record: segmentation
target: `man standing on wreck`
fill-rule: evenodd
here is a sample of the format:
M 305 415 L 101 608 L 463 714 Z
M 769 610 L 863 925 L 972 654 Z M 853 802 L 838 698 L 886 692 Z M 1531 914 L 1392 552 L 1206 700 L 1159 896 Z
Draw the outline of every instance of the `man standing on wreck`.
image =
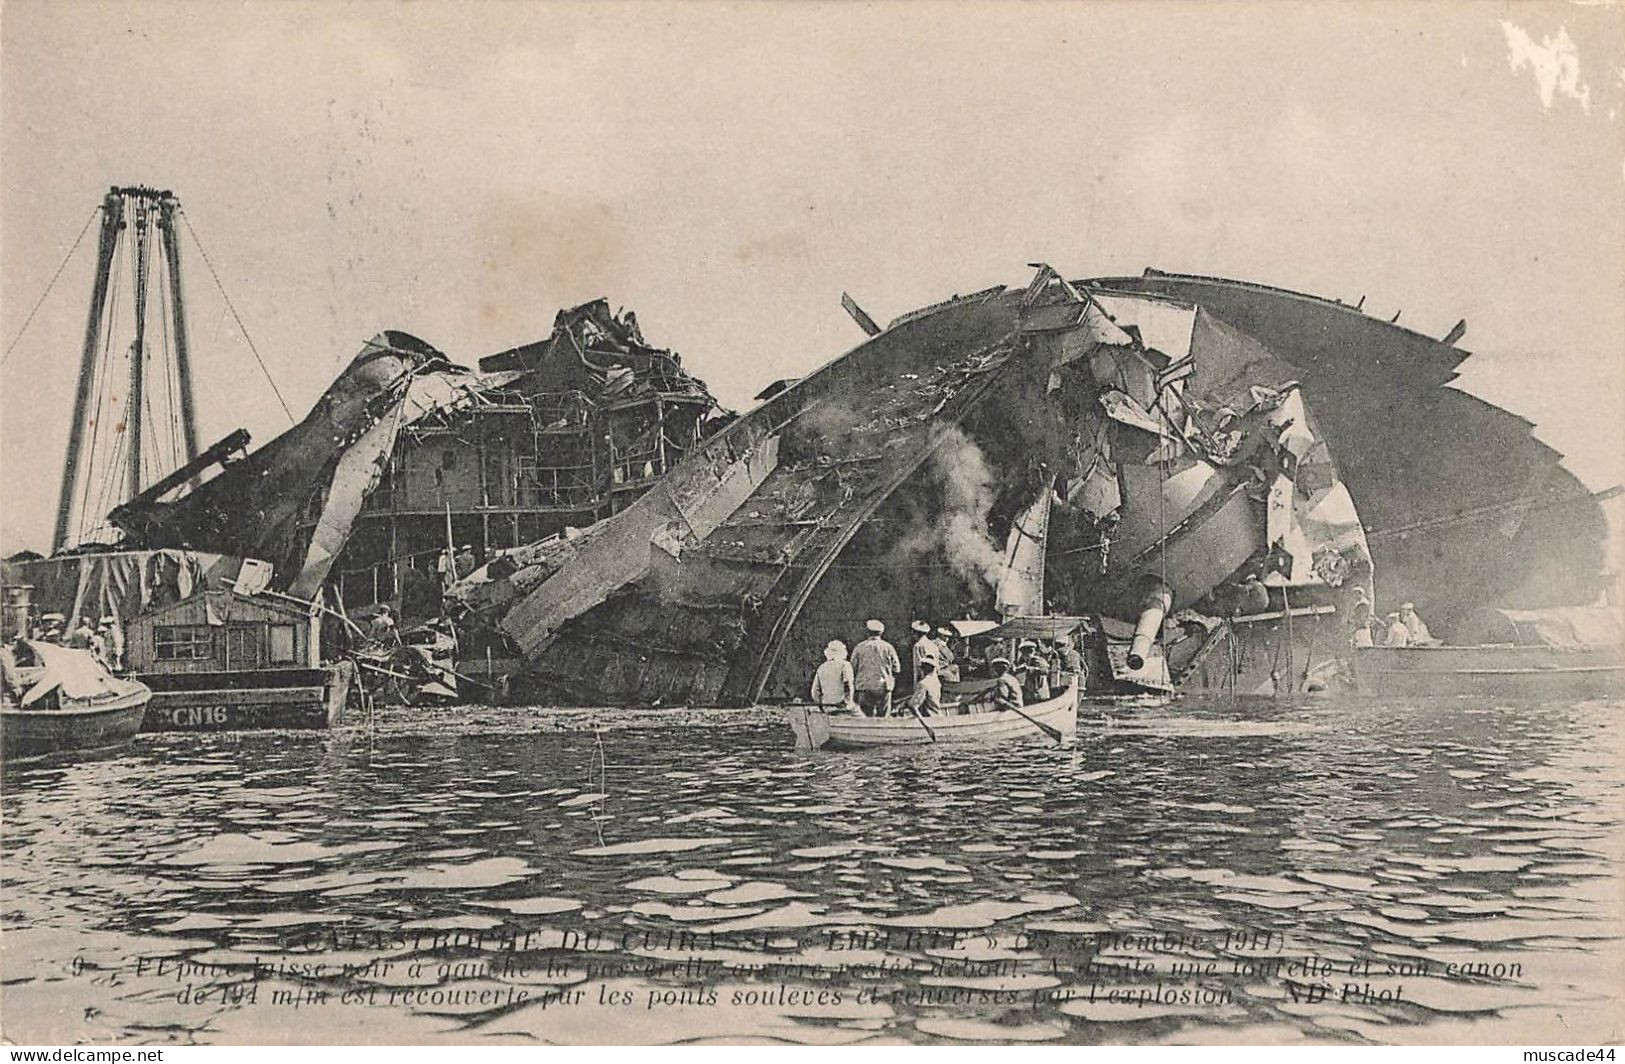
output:
M 886 626 L 877 619 L 870 619 L 866 626 L 871 635 L 853 649 L 851 656 L 858 705 L 869 717 L 883 717 L 889 714 L 891 706 L 891 695 L 900 666 L 900 661 L 895 649 L 882 637 Z

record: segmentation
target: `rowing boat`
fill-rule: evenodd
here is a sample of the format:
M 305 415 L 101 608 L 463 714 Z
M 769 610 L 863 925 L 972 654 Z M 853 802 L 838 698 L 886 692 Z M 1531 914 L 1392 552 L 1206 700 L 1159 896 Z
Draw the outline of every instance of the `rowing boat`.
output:
M 1043 735 L 1045 727 L 1059 733 L 1063 740 L 1071 740 L 1076 734 L 1077 687 L 1071 683 L 1059 696 L 1015 710 L 977 712 L 960 715 L 932 715 L 921 720 L 910 714 L 878 718 L 828 712 L 817 706 L 798 704 L 782 707 L 800 749 L 859 749 L 898 745 L 979 743 Z
M 137 732 L 152 693 L 144 684 L 113 676 L 87 651 L 41 642 L 10 643 L 0 651 L 0 673 L 4 673 L 4 694 L 0 701 L 0 751 L 7 760 L 74 750 L 89 750 L 124 742 Z

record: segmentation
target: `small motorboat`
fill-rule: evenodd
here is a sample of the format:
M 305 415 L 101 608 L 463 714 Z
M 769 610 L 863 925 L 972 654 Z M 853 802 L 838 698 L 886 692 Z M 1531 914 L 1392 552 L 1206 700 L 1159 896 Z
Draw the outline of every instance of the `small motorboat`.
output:
M 1491 611 L 1500 623 L 1485 630 L 1497 641 L 1474 645 L 1367 646 L 1353 649 L 1351 670 L 1358 692 L 1384 697 L 1488 696 L 1532 700 L 1579 699 L 1625 695 L 1625 631 L 1618 610 L 1610 605 L 1522 610 L 1500 609 Z
M 1076 683 L 1070 683 L 1059 696 L 1015 710 L 985 710 L 977 712 L 935 714 L 918 718 L 904 709 L 901 716 L 871 718 L 856 714 L 832 713 L 811 704 L 793 704 L 782 707 L 795 736 L 798 749 L 862 749 L 881 746 L 978 743 L 1041 736 L 1061 743 L 1075 738 L 1078 695 Z
M 1625 652 L 1612 648 L 1591 648 L 1569 651 L 1505 644 L 1465 646 L 1362 647 L 1354 650 L 1353 671 L 1358 691 L 1382 697 L 1443 697 L 1482 696 L 1538 700 L 1616 697 L 1625 692 Z
M 105 747 L 126 741 L 138 731 L 152 693 L 144 683 L 115 676 L 88 651 L 28 640 L 16 640 L 0 648 L 0 663 L 4 692 L 0 707 L 0 749 L 6 759 Z

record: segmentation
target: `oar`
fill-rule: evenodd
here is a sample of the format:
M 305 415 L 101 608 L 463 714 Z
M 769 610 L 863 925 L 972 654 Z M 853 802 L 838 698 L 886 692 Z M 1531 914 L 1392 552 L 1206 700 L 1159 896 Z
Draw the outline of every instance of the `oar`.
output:
M 936 742 L 937 738 L 935 733 L 925 721 L 923 717 L 914 706 L 912 703 L 908 703 L 908 708 L 914 717 L 924 729 L 932 742 Z
M 1064 736 L 1059 730 L 1051 726 L 1039 722 L 1019 708 L 1014 706 L 1005 706 L 1004 708 L 1011 710 L 1023 718 L 1048 737 L 1060 744 L 1064 743 Z

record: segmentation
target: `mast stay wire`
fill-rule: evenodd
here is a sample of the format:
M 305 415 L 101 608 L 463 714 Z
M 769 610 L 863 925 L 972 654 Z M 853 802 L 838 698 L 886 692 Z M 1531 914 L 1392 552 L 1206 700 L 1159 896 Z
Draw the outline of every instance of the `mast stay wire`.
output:
M 200 241 L 185 211 L 177 209 L 176 213 L 180 215 L 192 239 L 207 267 L 262 372 L 291 424 L 298 423 L 266 365 L 229 296 L 213 263 Z
M 41 296 L 27 316 L 17 334 L 0 357 L 0 365 L 8 360 L 11 354 L 46 300 L 91 226 L 100 215 L 101 207 L 99 205 L 93 209 L 89 218 L 54 273 Z

